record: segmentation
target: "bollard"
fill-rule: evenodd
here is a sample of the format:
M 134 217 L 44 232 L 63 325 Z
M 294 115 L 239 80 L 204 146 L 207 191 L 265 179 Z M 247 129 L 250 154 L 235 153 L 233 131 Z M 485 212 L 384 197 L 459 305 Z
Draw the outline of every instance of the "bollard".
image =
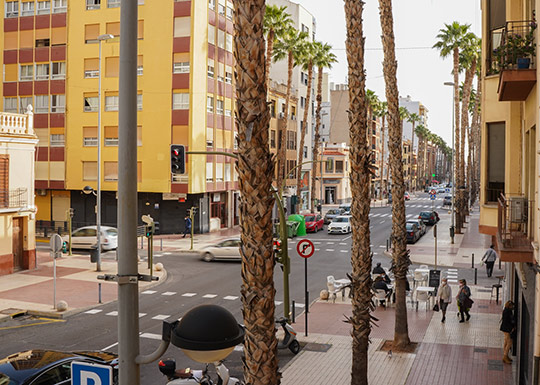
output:
M 388 253 L 389 247 L 389 241 L 387 238 L 386 243 L 386 250 Z
M 141 245 L 140 249 L 143 249 L 144 247 L 144 242 L 143 244 L 144 240 L 144 239 L 141 235 Z
M 98 283 L 98 300 L 101 305 L 102 302 L 102 284 L 100 283 Z
M 295 323 L 295 302 L 293 299 L 292 304 L 292 323 Z
M 163 241 L 162 243 L 163 239 L 161 237 L 160 240 L 160 251 L 162 251 L 163 250 L 162 245 Z
M 472 253 L 472 264 L 471 268 L 474 268 L 474 253 Z
M 474 283 L 476 286 L 477 282 L 477 268 L 474 268 Z

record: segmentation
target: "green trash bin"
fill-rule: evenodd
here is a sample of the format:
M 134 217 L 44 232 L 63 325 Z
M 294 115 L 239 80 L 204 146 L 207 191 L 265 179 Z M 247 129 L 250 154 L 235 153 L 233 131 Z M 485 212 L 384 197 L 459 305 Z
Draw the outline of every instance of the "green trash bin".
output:
M 294 221 L 287 221 L 287 237 L 289 238 L 293 238 L 297 236 L 298 223 Z
M 304 236 L 307 234 L 305 222 L 305 217 L 302 215 L 297 214 L 293 214 L 288 217 L 289 222 L 290 221 L 294 221 L 298 224 L 296 234 L 294 234 L 300 236 Z

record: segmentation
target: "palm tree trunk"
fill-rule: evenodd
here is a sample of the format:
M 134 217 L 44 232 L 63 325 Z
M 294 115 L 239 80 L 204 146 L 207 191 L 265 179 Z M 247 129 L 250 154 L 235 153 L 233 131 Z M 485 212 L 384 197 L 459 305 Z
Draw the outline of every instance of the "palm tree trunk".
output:
M 462 194 L 460 188 L 463 183 L 460 178 L 461 174 L 459 173 L 460 167 L 460 136 L 459 91 L 459 50 L 456 46 L 453 51 L 453 61 L 454 89 L 455 131 L 455 143 L 454 166 L 454 175 L 456 175 L 456 180 L 454 180 L 456 195 L 456 233 L 461 233 L 462 221 L 461 223 L 462 215 Z
M 470 67 L 466 72 L 463 90 L 462 99 L 461 124 L 461 142 L 460 146 L 461 150 L 460 171 L 460 177 L 463 182 L 466 182 L 465 175 L 465 135 L 469 130 L 469 107 L 472 84 L 476 70 L 476 61 L 474 58 Z M 470 190 L 470 186 L 468 182 L 463 184 L 466 185 L 466 190 L 462 191 L 464 193 L 462 210 L 463 220 L 465 220 L 465 216 L 468 215 L 468 209 L 469 205 L 468 202 Z M 468 164 L 470 164 L 470 155 L 469 160 Z
M 406 246 L 405 219 L 404 184 L 401 141 L 402 143 L 402 132 L 399 115 L 399 96 L 397 84 L 397 62 L 395 56 L 395 47 L 393 27 L 392 0 L 379 0 L 380 16 L 384 56 L 383 69 L 386 86 L 386 98 L 388 103 L 389 119 L 389 145 L 390 163 L 392 174 L 392 193 L 393 197 L 392 214 L 392 222 L 393 264 L 392 268 L 394 273 L 396 286 L 396 305 L 394 339 L 394 346 L 401 347 L 408 345 L 410 341 L 408 333 L 408 327 L 406 303 L 406 277 L 410 261 Z
M 297 186 L 296 191 L 298 203 L 297 206 L 297 213 L 300 213 L 300 208 L 302 204 L 301 183 L 301 165 L 303 161 L 305 136 L 306 134 L 307 123 L 310 101 L 311 97 L 312 79 L 313 72 L 312 68 L 313 66 L 311 61 L 308 65 L 308 81 L 306 95 L 306 99 L 304 111 L 303 120 L 301 126 L 300 145 L 298 151 L 298 164 L 299 168 L 297 171 Z
M 290 97 L 292 85 L 292 76 L 294 63 L 293 52 L 288 52 L 288 75 L 286 96 L 285 103 L 285 110 L 282 118 L 278 121 L 282 135 L 280 141 L 278 167 L 278 174 L 277 183 L 278 191 L 282 191 L 287 182 L 286 148 L 287 138 L 287 129 L 289 118 L 289 111 Z
M 381 199 L 384 199 L 383 189 L 384 169 L 384 156 L 385 136 L 385 117 L 384 115 L 380 118 L 382 118 L 381 132 L 382 138 L 381 152 L 380 171 L 380 183 L 381 195 Z
M 413 157 L 414 151 L 414 140 L 415 132 L 414 134 L 415 128 L 415 122 L 413 119 L 412 124 L 412 130 L 411 149 L 411 155 L 410 153 L 411 160 L 411 164 L 410 168 L 411 168 L 410 179 L 409 186 L 410 190 L 415 190 L 415 187 L 413 186 L 413 182 L 414 168 L 413 169 L 414 161 L 414 155 Z M 415 183 L 414 183 L 415 186 L 417 184 Z
M 313 164 L 313 170 L 311 188 L 311 211 L 315 213 L 315 184 L 318 165 L 317 161 L 320 143 L 320 126 L 322 103 L 322 94 L 323 72 L 323 68 L 319 66 L 318 71 L 317 93 L 316 100 L 317 104 L 316 111 L 316 119 L 314 140 L 313 149 L 313 161 L 315 161 Z M 321 176 L 320 180 L 321 186 L 323 182 L 322 175 L 322 163 L 321 166 Z M 322 195 L 321 197 L 319 204 L 322 204 Z
M 273 274 L 275 264 L 272 243 L 272 210 L 274 199 L 271 192 L 274 164 L 269 148 L 269 123 L 270 117 L 267 102 L 267 90 L 265 84 L 265 41 L 263 31 L 263 21 L 265 10 L 265 0 L 234 0 L 235 12 L 235 38 L 234 51 L 236 62 L 236 84 L 238 140 L 239 144 L 237 169 L 239 177 L 240 199 L 241 239 L 243 245 L 240 249 L 242 260 L 241 274 L 242 278 L 241 295 L 246 336 L 244 342 L 244 378 L 247 385 L 275 385 L 279 383 L 277 352 L 277 342 L 274 323 L 275 311 L 275 292 Z
M 474 176 L 476 189 L 475 190 L 475 194 L 478 199 L 480 195 L 479 189 L 480 187 L 479 183 L 480 179 L 480 168 L 481 134 L 480 132 L 481 128 L 481 117 L 479 111 L 480 109 L 482 84 L 480 76 L 477 76 L 477 105 L 475 109 L 476 116 L 473 117 L 474 121 L 475 131 L 474 139 L 475 145 L 475 162 L 473 167 L 475 171 Z
M 275 31 L 271 28 L 268 33 L 267 40 L 266 62 L 265 84 L 267 89 L 269 88 L 269 77 L 271 62 L 272 62 L 273 48 L 275 36 Z
M 351 385 L 368 385 L 368 357 L 369 337 L 371 329 L 371 313 L 374 309 L 371 297 L 371 265 L 369 215 L 370 210 L 371 152 L 368 148 L 368 127 L 366 107 L 366 100 L 364 68 L 364 41 L 362 20 L 363 2 L 352 0 L 345 0 L 345 9 L 347 28 L 347 35 L 346 46 L 349 69 L 348 75 L 349 85 L 349 112 L 351 173 L 350 174 L 352 197 L 352 251 L 351 256 L 352 272 L 350 276 L 352 284 L 352 317 L 348 319 L 352 326 L 352 370 Z

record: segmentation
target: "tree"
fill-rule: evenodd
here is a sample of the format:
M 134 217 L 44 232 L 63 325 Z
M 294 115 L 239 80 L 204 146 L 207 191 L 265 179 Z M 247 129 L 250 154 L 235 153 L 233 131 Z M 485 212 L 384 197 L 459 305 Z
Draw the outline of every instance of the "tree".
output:
M 322 102 L 322 95 L 323 73 L 324 69 L 330 69 L 333 63 L 337 62 L 337 57 L 331 52 L 332 46 L 326 43 L 324 43 L 317 52 L 317 54 L 314 60 L 314 64 L 317 68 L 318 74 L 316 102 L 317 100 L 315 131 L 313 147 L 313 160 L 318 161 L 318 154 L 320 143 L 320 126 Z M 317 171 L 317 162 L 314 162 L 312 170 L 311 197 L 311 211 L 315 213 L 315 183 Z M 320 182 L 322 183 L 322 177 Z
M 401 132 L 403 132 L 403 125 L 404 121 L 408 118 L 410 114 L 407 108 L 405 107 L 399 107 L 399 114 L 400 122 Z M 409 191 L 410 187 L 409 182 L 410 182 L 410 178 L 407 178 L 407 183 L 404 188 Z M 412 166 L 412 161 L 409 165 L 408 175 L 410 175 L 410 169 Z M 410 155 L 410 156 L 412 160 L 412 151 Z
M 389 137 L 389 158 L 392 175 L 392 191 L 393 196 L 392 215 L 392 237 L 393 247 L 392 254 L 393 264 L 392 269 L 395 277 L 396 303 L 394 338 L 394 347 L 400 348 L 410 344 L 408 332 L 408 326 L 406 302 L 406 284 L 408 268 L 411 262 L 406 247 L 404 187 L 402 157 L 402 128 L 400 124 L 399 103 L 399 96 L 397 84 L 397 63 L 395 55 L 395 45 L 393 27 L 392 0 L 379 0 L 380 20 L 382 32 L 382 39 L 384 55 L 383 68 L 385 83 L 386 99 L 388 103 Z
M 425 163 L 425 137 L 429 131 L 424 125 L 420 124 L 415 128 L 415 132 L 418 137 L 419 143 L 418 143 L 417 166 L 417 188 L 421 188 L 425 187 L 425 167 L 424 169 Z
M 421 121 L 421 117 L 416 113 L 410 113 L 408 117 L 407 116 L 407 121 L 412 124 L 412 128 L 411 133 L 412 137 L 411 142 L 411 173 L 409 176 L 409 185 L 411 189 L 414 189 L 417 183 L 414 183 L 414 187 L 412 182 L 413 172 L 412 173 L 413 163 L 414 145 L 415 127 L 416 123 Z M 417 162 L 416 179 L 418 179 L 418 160 Z
M 236 124 L 238 128 L 238 156 L 237 169 L 239 177 L 240 199 L 241 237 L 242 246 L 240 250 L 242 258 L 241 275 L 242 279 L 241 296 L 243 307 L 243 320 L 246 330 L 244 344 L 245 359 L 243 363 L 245 383 L 252 385 L 274 385 L 279 383 L 277 352 L 277 340 L 275 332 L 275 292 L 273 276 L 275 262 L 272 241 L 272 210 L 274 199 L 271 192 L 274 164 L 269 148 L 269 126 L 270 116 L 267 101 L 267 92 L 265 80 L 265 42 L 263 30 L 263 22 L 265 11 L 265 0 L 242 1 L 234 0 L 235 12 L 235 35 L 234 54 L 236 61 Z
M 301 123 L 301 127 L 300 144 L 298 150 L 298 165 L 302 165 L 304 152 L 303 152 L 307 125 L 309 108 L 311 102 L 313 67 L 313 61 L 317 53 L 317 51 L 321 49 L 322 45 L 320 42 L 313 42 L 305 41 L 300 54 L 299 60 L 304 71 L 307 71 L 308 81 L 305 102 L 303 119 Z M 298 200 L 297 209 L 299 213 L 302 202 L 301 185 L 301 169 L 299 169 L 297 173 L 297 185 L 296 192 Z
M 287 30 L 293 26 L 293 21 L 290 16 L 286 11 L 287 7 L 283 6 L 279 7 L 275 5 L 266 5 L 266 9 L 264 17 L 264 25 L 263 27 L 267 42 L 266 62 L 265 64 L 266 68 L 265 83 L 268 89 L 268 84 L 270 71 L 270 67 L 273 55 L 273 47 L 276 38 L 281 38 Z
M 352 370 L 351 385 L 367 385 L 369 335 L 370 335 L 372 318 L 371 313 L 374 309 L 371 291 L 371 264 L 369 216 L 370 208 L 370 186 L 372 171 L 371 159 L 373 154 L 368 147 L 367 97 L 365 87 L 364 52 L 364 42 L 362 18 L 363 2 L 352 0 L 345 0 L 345 8 L 347 31 L 346 47 L 348 63 L 349 101 L 349 131 L 351 143 L 350 150 L 351 170 L 350 174 L 352 197 L 351 211 L 352 215 L 352 249 L 351 258 L 352 270 L 351 277 L 353 315 L 348 320 L 352 325 Z
M 385 153 L 385 124 L 386 116 L 388 112 L 387 106 L 387 102 L 378 101 L 379 102 L 375 111 L 375 115 L 381 119 L 381 150 L 380 173 L 380 185 L 381 191 L 383 188 L 384 175 Z M 388 181 L 386 178 L 386 186 L 385 184 L 384 189 L 387 193 L 388 189 Z M 380 198 L 385 198 L 382 194 Z
M 468 24 L 462 25 L 455 21 L 451 24 L 445 24 L 445 28 L 439 30 L 439 34 L 435 37 L 439 40 L 434 44 L 433 48 L 438 49 L 442 58 L 445 58 L 451 55 L 453 56 L 454 98 L 455 122 L 455 150 L 454 169 L 459 171 L 460 163 L 460 122 L 459 99 L 459 52 L 465 37 L 469 31 L 470 25 Z M 456 197 L 456 219 L 457 232 L 459 233 L 462 226 L 461 218 L 462 209 L 461 194 L 458 187 Z M 463 182 L 459 179 L 453 183 L 460 187 Z
M 368 115 L 367 123 L 366 138 L 368 141 L 368 146 L 372 147 L 371 146 L 372 137 L 373 131 L 372 132 L 373 126 L 373 117 L 375 116 L 375 112 L 380 102 L 378 97 L 374 91 L 367 89 L 366 94 L 367 105 Z M 374 180 L 370 180 L 371 194 L 373 196 L 375 196 Z M 382 191 L 382 185 L 381 188 Z
M 289 109 L 291 93 L 293 72 L 294 66 L 298 64 L 299 58 L 301 55 L 301 50 L 308 37 L 307 32 L 300 32 L 293 28 L 289 28 L 277 42 L 274 46 L 274 61 L 287 59 L 288 71 L 287 85 L 285 103 L 283 115 L 278 121 L 278 163 L 277 186 L 278 191 L 281 191 L 286 182 L 284 179 L 286 176 L 286 143 L 287 129 L 289 118 Z

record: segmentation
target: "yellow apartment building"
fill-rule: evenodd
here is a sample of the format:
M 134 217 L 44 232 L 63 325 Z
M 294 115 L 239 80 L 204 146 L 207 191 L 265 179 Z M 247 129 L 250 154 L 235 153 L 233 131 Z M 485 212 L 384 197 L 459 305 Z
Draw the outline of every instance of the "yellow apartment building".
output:
M 115 225 L 117 220 L 118 138 L 118 108 L 120 0 L 71 0 L 33 1 L 2 1 L 5 9 L 3 51 L 5 73 L 3 102 L 5 111 L 15 112 L 29 104 L 35 105 L 35 131 L 40 140 L 36 158 L 37 225 L 59 227 L 66 221 L 66 209 L 74 208 L 74 226 L 95 223 L 96 195 L 80 193 L 86 185 L 97 190 L 98 148 L 101 152 L 102 224 Z M 139 216 L 149 214 L 160 224 L 160 232 L 171 233 L 183 231 L 186 209 L 198 207 L 193 228 L 202 232 L 238 224 L 238 184 L 232 160 L 221 155 L 187 155 L 185 175 L 171 174 L 171 145 L 184 145 L 187 151 L 218 151 L 233 152 L 235 148 L 232 2 L 224 0 L 196 1 L 158 1 L 138 0 L 138 124 L 132 129 L 137 138 Z M 98 127 L 98 114 L 102 123 Z
M 537 133 L 539 100 L 537 83 L 538 71 L 536 56 L 529 48 L 535 46 L 538 37 L 535 16 L 538 3 L 532 0 L 494 1 L 482 0 L 482 96 L 480 222 L 478 227 L 482 233 L 491 235 L 502 261 L 506 262 L 503 286 L 503 301 L 512 300 L 516 303 L 517 335 L 514 351 L 517 361 L 515 384 L 539 384 L 540 344 L 540 308 L 538 252 L 539 228 L 538 162 L 539 138 Z M 528 41 L 524 44 L 513 44 L 517 39 Z

